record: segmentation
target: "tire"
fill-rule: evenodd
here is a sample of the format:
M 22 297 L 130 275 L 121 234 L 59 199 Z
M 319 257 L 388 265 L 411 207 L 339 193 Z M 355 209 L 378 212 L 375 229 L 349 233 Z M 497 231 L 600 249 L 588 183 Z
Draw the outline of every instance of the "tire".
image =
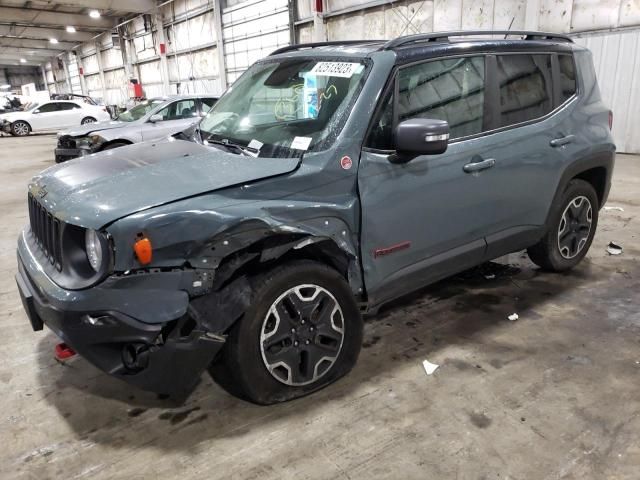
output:
M 593 186 L 584 180 L 576 179 L 570 181 L 562 195 L 561 200 L 552 207 L 547 233 L 537 244 L 529 248 L 527 252 L 531 260 L 546 271 L 558 272 L 569 270 L 575 266 L 583 259 L 590 247 L 594 237 L 598 221 L 599 204 L 597 195 Z
M 93 123 L 96 123 L 97 120 L 95 118 L 91 117 L 84 117 L 86 118 L 82 119 L 81 124 L 82 125 Z
M 112 142 L 114 143 L 110 143 L 100 149 L 103 151 L 118 148 L 129 145 L 131 144 L 124 142 Z
M 30 125 L 26 122 L 18 120 L 11 124 L 11 131 L 12 135 L 17 136 L 24 136 L 28 135 L 31 131 Z
M 257 404 L 268 405 L 308 395 L 332 383 L 349 372 L 356 363 L 362 342 L 363 322 L 349 286 L 341 275 L 327 266 L 313 261 L 301 260 L 287 263 L 250 279 L 253 293 L 251 306 L 231 328 L 225 346 L 209 370 L 214 379 L 231 394 Z

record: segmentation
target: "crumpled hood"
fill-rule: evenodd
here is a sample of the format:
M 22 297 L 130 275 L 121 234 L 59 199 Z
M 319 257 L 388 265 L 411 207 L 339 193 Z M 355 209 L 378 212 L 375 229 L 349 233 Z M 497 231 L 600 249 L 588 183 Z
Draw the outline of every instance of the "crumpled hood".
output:
M 135 124 L 135 122 L 126 122 L 114 120 L 109 121 L 96 122 L 75 127 L 58 133 L 58 137 L 68 135 L 74 137 L 86 136 L 92 133 L 100 131 L 128 126 Z
M 230 153 L 192 142 L 172 138 L 161 141 L 141 143 L 102 152 L 66 162 L 49 168 L 34 177 L 29 185 L 29 191 L 52 213 L 62 221 L 89 228 L 97 229 L 120 218 L 142 210 L 195 195 L 290 172 L 296 169 L 300 159 L 294 158 L 257 158 Z

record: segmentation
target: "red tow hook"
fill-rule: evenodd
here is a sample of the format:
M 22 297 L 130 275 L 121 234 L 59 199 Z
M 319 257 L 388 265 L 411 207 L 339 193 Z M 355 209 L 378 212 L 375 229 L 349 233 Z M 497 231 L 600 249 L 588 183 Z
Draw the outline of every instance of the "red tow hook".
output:
M 59 360 L 66 360 L 76 355 L 76 352 L 65 343 L 60 343 L 55 346 L 55 357 Z

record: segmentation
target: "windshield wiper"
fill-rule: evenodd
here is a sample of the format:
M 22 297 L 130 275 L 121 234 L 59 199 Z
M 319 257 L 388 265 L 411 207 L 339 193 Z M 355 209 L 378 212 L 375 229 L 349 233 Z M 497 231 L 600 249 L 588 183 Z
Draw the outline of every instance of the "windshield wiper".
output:
M 227 139 L 218 140 L 209 138 L 203 139 L 203 143 L 206 144 L 220 145 L 227 148 L 228 151 L 234 150 L 244 156 L 257 157 L 259 151 L 253 148 L 247 147 L 231 142 Z

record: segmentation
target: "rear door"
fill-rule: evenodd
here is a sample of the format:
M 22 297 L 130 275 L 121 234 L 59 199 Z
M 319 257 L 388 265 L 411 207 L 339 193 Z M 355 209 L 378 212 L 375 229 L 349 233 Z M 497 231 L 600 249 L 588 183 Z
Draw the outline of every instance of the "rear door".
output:
M 148 122 L 142 130 L 142 136 L 144 141 L 160 138 L 182 131 L 199 119 L 197 108 L 196 98 L 174 101 L 155 114 L 161 116 L 163 119 L 154 123 Z
M 494 181 L 493 188 L 494 195 L 491 208 L 494 223 L 487 233 L 488 247 L 486 257 L 488 259 L 529 246 L 536 241 L 540 230 L 544 225 L 551 201 L 557 186 L 556 176 L 565 161 L 565 153 L 572 149 L 572 133 L 562 119 L 569 117 L 571 105 L 561 109 L 559 105 L 571 97 L 571 86 L 564 86 L 567 91 L 563 94 L 560 85 L 553 81 L 553 72 L 557 67 L 557 55 L 548 53 L 501 53 L 489 58 L 490 68 L 495 77 L 491 83 L 495 99 L 492 120 L 492 155 L 497 161 L 492 173 Z
M 200 116 L 205 116 L 217 101 L 217 98 L 210 98 L 206 97 L 200 99 Z
M 60 115 L 64 117 L 64 121 L 68 124 L 65 126 L 73 126 L 80 125 L 82 120 L 85 116 L 89 116 L 83 108 L 78 104 L 74 102 L 67 102 L 63 104 Z

